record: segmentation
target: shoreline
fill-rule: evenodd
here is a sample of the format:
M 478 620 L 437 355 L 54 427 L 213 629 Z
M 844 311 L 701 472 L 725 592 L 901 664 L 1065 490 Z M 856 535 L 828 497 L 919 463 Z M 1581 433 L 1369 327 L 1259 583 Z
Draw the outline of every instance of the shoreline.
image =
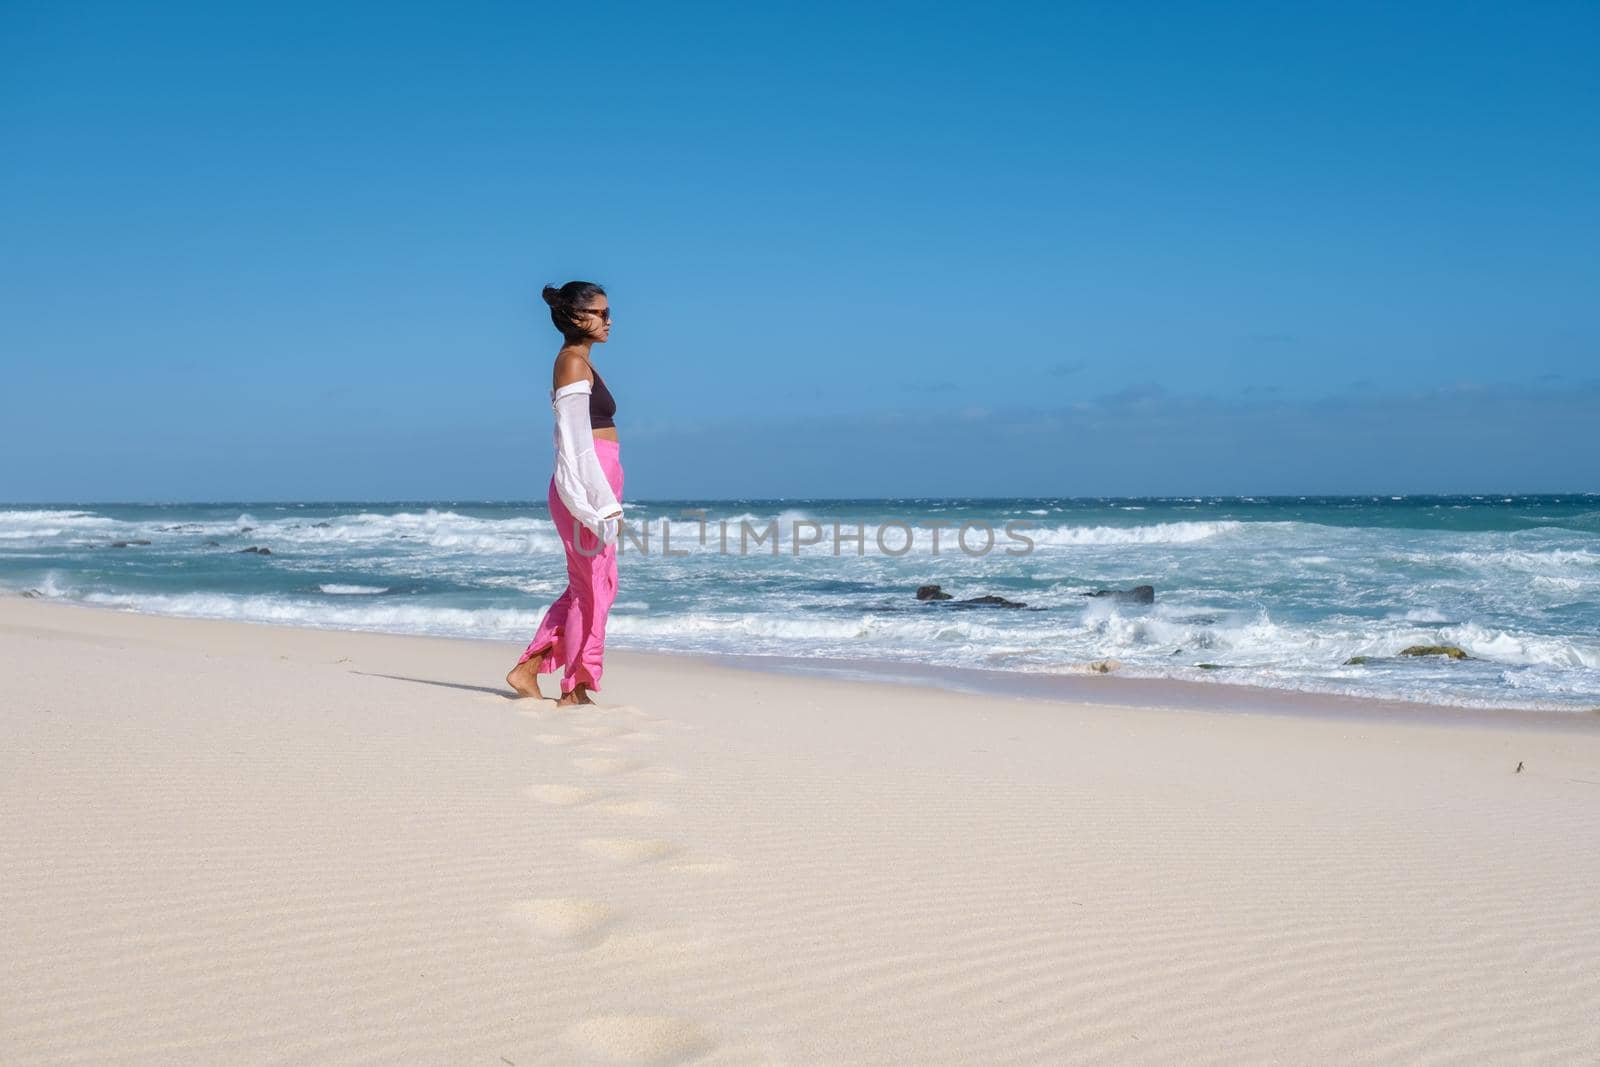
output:
M 1214 681 L 1205 682 L 1125 674 L 1023 672 L 969 667 L 940 667 L 889 660 L 766 655 L 749 653 L 636 649 L 612 645 L 607 656 L 640 657 L 663 662 L 684 659 L 757 673 L 933 688 L 947 693 L 1090 704 L 1101 706 L 1317 717 L 1343 721 L 1400 721 L 1444 725 L 1456 723 L 1600 732 L 1600 696 L 1591 710 L 1566 710 L 1429 703 Z M 0 601 L 22 601 L 125 616 L 225 624 L 320 633 L 349 633 L 500 645 L 514 643 L 504 639 L 425 634 L 167 614 L 11 593 L 0 596 Z
M 1454 723 L 1600 732 L 1600 704 L 1590 711 L 1488 707 L 1391 700 L 1224 682 L 1203 682 L 1112 673 L 1052 674 L 969 668 L 949 668 L 876 660 L 765 656 L 730 653 L 669 653 L 625 649 L 628 655 L 702 658 L 709 662 L 764 673 L 849 679 L 929 688 L 975 696 L 997 696 L 1108 707 L 1300 716 L 1341 721 L 1401 721 L 1448 726 Z

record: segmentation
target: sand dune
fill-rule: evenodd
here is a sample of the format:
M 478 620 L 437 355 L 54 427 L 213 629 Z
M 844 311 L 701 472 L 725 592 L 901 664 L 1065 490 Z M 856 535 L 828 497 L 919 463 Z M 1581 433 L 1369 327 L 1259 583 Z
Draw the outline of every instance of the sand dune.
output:
M 0 602 L 0 683 L 6 742 L 0 754 L 0 1063 L 940 1064 L 1440 1062 L 1600 1062 L 1600 718 L 1575 716 L 1564 729 L 1447 716 L 1434 723 L 1074 704 L 766 674 L 613 652 L 600 708 L 570 711 L 497 693 L 516 650 L 490 644 L 150 618 L 10 599 Z

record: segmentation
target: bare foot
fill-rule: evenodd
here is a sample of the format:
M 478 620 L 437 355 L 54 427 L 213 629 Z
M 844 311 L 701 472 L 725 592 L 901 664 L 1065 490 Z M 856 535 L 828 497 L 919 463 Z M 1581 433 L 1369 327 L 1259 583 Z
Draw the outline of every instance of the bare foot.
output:
M 578 683 L 570 693 L 563 694 L 556 702 L 556 707 L 561 707 L 581 705 L 593 705 L 597 703 L 588 695 L 588 687 L 583 683 Z
M 537 666 L 551 646 L 546 646 L 516 666 L 506 677 L 507 684 L 522 697 L 543 698 L 537 683 Z

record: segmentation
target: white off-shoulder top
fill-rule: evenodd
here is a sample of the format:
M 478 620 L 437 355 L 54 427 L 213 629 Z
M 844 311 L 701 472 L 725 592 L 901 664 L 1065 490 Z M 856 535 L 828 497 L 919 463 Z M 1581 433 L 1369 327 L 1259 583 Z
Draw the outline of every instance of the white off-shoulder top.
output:
M 615 541 L 619 533 L 621 507 L 598 460 L 589 418 L 589 397 L 592 392 L 592 382 L 580 380 L 551 391 L 552 408 L 555 415 L 554 439 L 556 454 L 554 478 L 558 495 L 576 519 L 595 534 L 604 545 Z

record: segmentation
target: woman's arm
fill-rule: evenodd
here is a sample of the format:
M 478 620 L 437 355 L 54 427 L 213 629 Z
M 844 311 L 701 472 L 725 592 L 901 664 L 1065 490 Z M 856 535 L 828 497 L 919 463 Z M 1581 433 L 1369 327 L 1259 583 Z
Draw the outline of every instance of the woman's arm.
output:
M 556 453 L 555 482 L 558 494 L 575 518 L 598 536 L 603 545 L 612 543 L 618 536 L 622 509 L 599 462 L 594 447 L 588 412 L 592 383 L 583 378 L 559 387 L 552 402 L 555 418 Z

